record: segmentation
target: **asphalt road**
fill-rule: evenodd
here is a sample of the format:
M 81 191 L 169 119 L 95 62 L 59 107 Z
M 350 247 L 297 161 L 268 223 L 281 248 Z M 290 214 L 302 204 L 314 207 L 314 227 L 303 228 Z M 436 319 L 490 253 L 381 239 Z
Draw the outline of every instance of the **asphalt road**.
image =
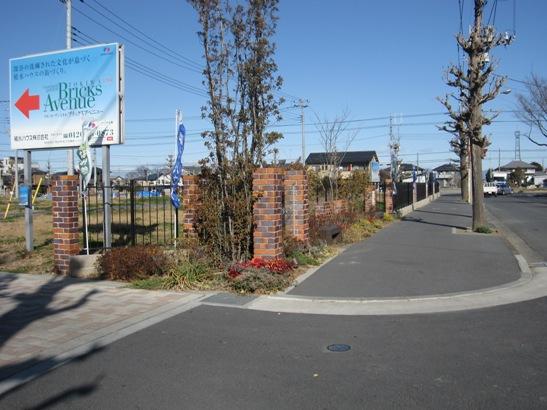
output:
M 510 230 L 523 240 L 543 261 L 547 261 L 547 194 L 517 194 L 487 198 L 486 203 L 488 210 Z
M 78 361 L 64 366 L 10 393 L 0 401 L 0 407 L 13 409 L 74 408 L 118 409 L 122 408 L 255 409 L 381 409 L 391 408 L 442 409 L 538 409 L 547 407 L 547 328 L 545 324 L 547 302 L 545 298 L 520 304 L 466 312 L 409 316 L 391 316 L 345 317 L 271 313 L 224 307 L 202 306 L 136 333 Z M 332 343 L 349 344 L 351 351 L 331 353 L 325 348 Z
M 457 195 L 445 195 L 383 229 L 364 241 L 352 246 L 289 292 L 293 295 L 347 298 L 417 296 L 451 293 L 487 288 L 517 280 L 521 273 L 511 250 L 499 235 L 453 234 L 453 228 L 460 232 L 471 225 L 471 206 L 462 202 Z

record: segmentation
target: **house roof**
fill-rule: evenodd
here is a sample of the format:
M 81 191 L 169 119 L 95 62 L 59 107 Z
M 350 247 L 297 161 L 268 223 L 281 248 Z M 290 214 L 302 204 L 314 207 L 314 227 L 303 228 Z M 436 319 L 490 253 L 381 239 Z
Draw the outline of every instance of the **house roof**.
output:
M 433 169 L 433 171 L 440 172 L 459 172 L 459 168 L 456 165 L 451 163 L 447 163 L 439 166 Z
M 415 166 L 414 164 L 408 163 L 401 163 L 399 166 L 399 171 L 413 171 Z M 424 168 L 422 168 L 418 166 L 416 166 L 416 170 L 419 171 L 424 171 Z
M 338 153 L 342 158 L 340 165 L 343 166 L 353 165 L 358 166 L 366 166 L 373 160 L 377 160 L 377 155 L 375 151 L 348 151 L 346 152 L 340 152 Z M 329 163 L 327 153 L 323 152 L 316 153 L 310 153 L 306 160 L 306 165 L 319 165 Z
M 532 165 L 523 161 L 519 160 L 514 160 L 500 167 L 500 169 L 504 170 L 519 169 L 534 169 L 536 168 Z

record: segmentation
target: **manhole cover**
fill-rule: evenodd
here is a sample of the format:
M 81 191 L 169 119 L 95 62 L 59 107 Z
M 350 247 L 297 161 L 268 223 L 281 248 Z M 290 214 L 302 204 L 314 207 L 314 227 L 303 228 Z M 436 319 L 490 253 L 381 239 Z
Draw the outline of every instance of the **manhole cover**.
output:
M 327 346 L 327 350 L 331 351 L 332 352 L 346 352 L 350 350 L 351 348 L 351 346 L 346 344 L 334 344 Z

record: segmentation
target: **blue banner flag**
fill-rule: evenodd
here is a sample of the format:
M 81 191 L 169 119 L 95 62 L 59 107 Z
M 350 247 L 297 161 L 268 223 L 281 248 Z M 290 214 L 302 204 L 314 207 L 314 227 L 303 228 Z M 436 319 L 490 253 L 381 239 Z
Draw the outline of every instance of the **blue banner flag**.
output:
M 178 127 L 177 140 L 177 155 L 175 163 L 172 171 L 171 180 L 171 203 L 177 210 L 180 206 L 180 201 L 177 190 L 180 179 L 182 175 L 183 169 L 182 160 L 182 156 L 184 149 L 186 131 L 184 126 L 181 122 Z

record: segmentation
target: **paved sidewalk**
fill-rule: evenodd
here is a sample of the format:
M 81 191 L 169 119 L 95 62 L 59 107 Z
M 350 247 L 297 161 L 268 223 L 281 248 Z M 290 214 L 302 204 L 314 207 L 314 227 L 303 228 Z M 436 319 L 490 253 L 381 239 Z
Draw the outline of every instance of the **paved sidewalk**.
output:
M 70 278 L 45 275 L 33 275 L 0 273 L 0 395 L 2 388 L 2 381 L 24 370 L 45 363 L 51 368 L 62 361 L 56 357 L 109 336 L 121 337 L 132 325 L 137 331 L 148 322 L 153 323 L 156 316 L 160 320 L 179 312 L 178 308 L 203 296 L 199 294 L 189 294 L 170 292 L 152 292 L 126 288 L 120 284 L 111 282 L 83 281 Z
M 444 294 L 488 288 L 515 281 L 520 277 L 520 270 L 516 259 L 504 239 L 497 235 L 485 235 L 465 233 L 464 228 L 471 226 L 471 208 L 455 195 L 444 195 L 434 202 L 381 230 L 371 238 L 352 246 L 324 266 L 288 293 L 292 295 L 337 298 L 405 297 Z

